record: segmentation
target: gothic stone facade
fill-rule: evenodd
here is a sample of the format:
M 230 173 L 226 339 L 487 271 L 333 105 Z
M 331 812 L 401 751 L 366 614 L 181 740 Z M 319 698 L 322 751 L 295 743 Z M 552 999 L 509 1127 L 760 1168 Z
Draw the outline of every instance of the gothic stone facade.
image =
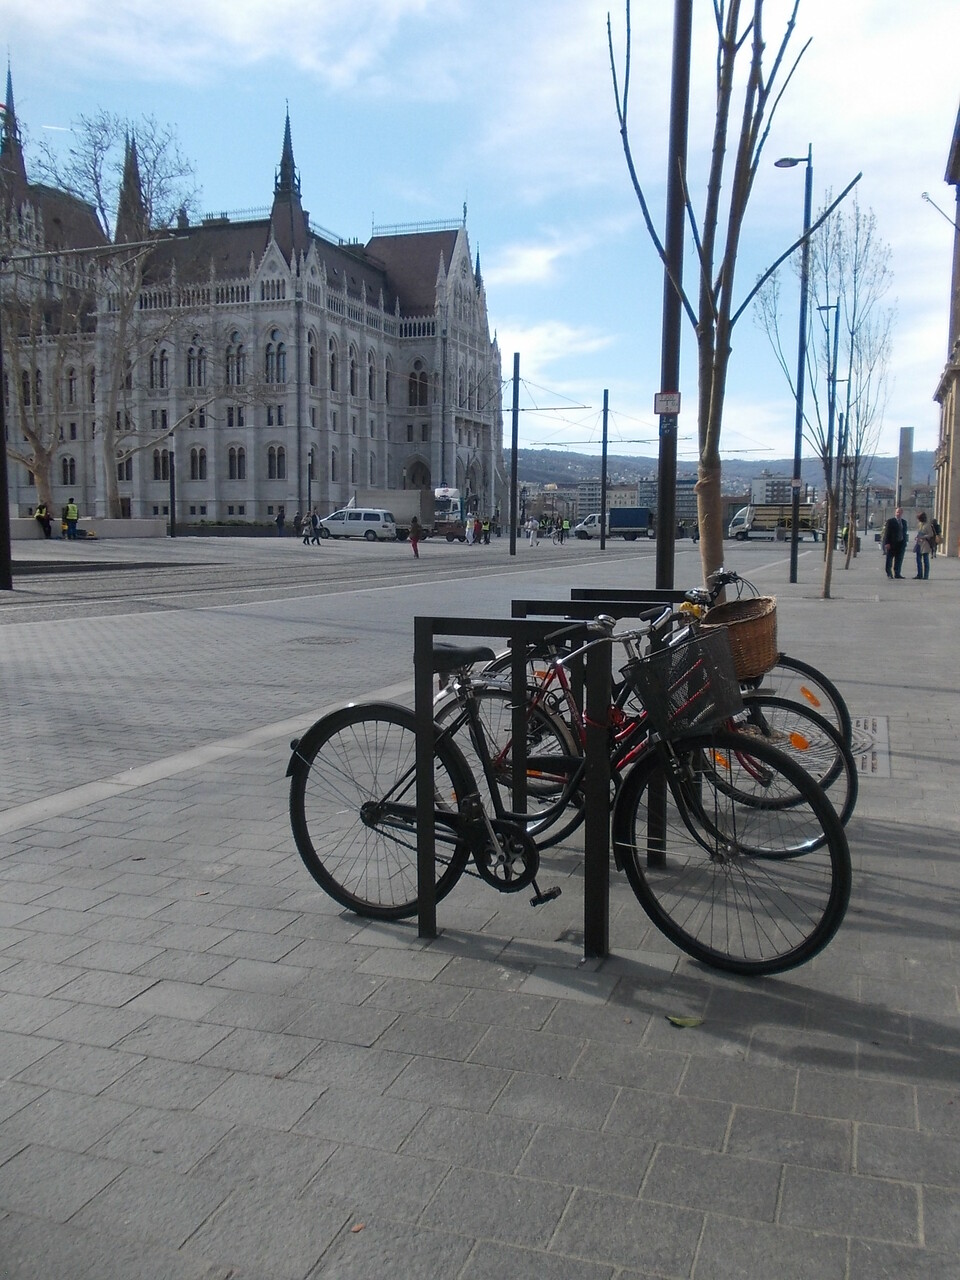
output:
M 151 250 L 136 310 L 137 348 L 131 351 L 116 418 L 128 430 L 115 459 L 122 512 L 135 517 L 168 514 L 173 491 L 177 524 L 271 522 L 283 506 L 287 519 L 313 505 L 322 515 L 349 502 L 357 490 L 457 486 L 478 513 L 496 515 L 503 501 L 500 355 L 490 335 L 479 260 L 472 262 L 465 221 L 424 231 L 395 228 L 360 246 L 317 233 L 302 206 L 288 118 L 270 215 L 259 219 L 207 218 L 192 226 L 185 217 Z M 110 361 L 116 359 L 118 310 L 106 284 L 96 304 L 96 324 L 61 372 L 43 370 L 44 385 L 59 375 L 66 385 L 45 401 L 58 416 L 61 442 L 54 466 L 54 505 L 75 496 L 83 514 L 108 514 L 98 427 Z M 0 161 L 0 184 L 6 184 L 8 226 L 31 225 L 31 248 L 78 248 L 99 242 L 90 220 L 81 220 L 66 244 L 45 236 L 50 190 L 27 183 L 9 114 Z M 25 466 L 9 467 L 11 511 L 27 515 L 37 499 L 33 478 Z M 129 153 L 120 213 L 138 206 L 136 155 Z

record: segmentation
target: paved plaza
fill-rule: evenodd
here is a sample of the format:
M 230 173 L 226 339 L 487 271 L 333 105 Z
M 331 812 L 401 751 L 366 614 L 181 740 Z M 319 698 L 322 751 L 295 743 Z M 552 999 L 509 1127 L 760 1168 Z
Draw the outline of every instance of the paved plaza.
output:
M 849 571 L 836 567 L 832 601 L 819 600 L 822 547 L 801 546 L 800 585 L 788 586 L 785 545 L 730 545 L 730 563 L 777 597 L 781 648 L 828 671 L 861 721 L 860 802 L 848 829 L 855 874 L 850 909 L 838 936 L 816 960 L 784 976 L 746 981 L 712 972 L 680 955 L 648 922 L 622 877 L 612 879 L 610 957 L 584 963 L 580 839 L 544 854 L 543 884 L 563 884 L 563 897 L 541 908 L 466 879 L 438 906 L 439 939 L 418 940 L 415 922 L 375 925 L 340 910 L 308 877 L 290 837 L 285 771 L 291 741 L 320 713 L 352 698 L 412 698 L 412 621 L 417 614 L 507 617 L 513 597 L 566 597 L 571 586 L 653 586 L 655 544 L 519 548 L 424 544 L 419 563 L 406 547 L 184 538 L 158 543 L 14 543 L 15 590 L 0 598 L 0 1275 L 6 1280 L 416 1280 L 638 1280 L 639 1276 L 691 1280 L 956 1280 L 960 1250 L 960 713 L 957 692 L 960 563 L 937 556 L 928 582 L 888 581 L 872 540 Z M 699 581 L 697 550 L 677 544 L 677 585 Z

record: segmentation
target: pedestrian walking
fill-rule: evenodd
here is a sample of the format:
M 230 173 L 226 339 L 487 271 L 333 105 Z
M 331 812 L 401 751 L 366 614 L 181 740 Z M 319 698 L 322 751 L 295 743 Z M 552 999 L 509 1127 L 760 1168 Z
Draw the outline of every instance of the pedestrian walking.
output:
M 479 517 L 475 517 L 473 524 L 473 541 L 475 545 L 479 545 L 482 537 L 482 527 Z
M 419 559 L 419 554 L 418 545 L 423 535 L 423 529 L 416 515 L 414 515 L 411 520 L 409 532 L 409 537 L 414 557 Z
M 931 551 L 930 549 L 931 558 L 935 558 L 937 553 L 937 549 L 941 542 L 942 529 L 939 523 L 935 518 L 931 517 L 929 522 L 933 532 L 933 538 L 931 542 Z
M 528 540 L 531 547 L 538 546 L 539 540 L 539 522 L 535 516 L 531 516 L 527 523 Z
M 283 506 L 280 506 L 277 514 L 275 520 L 279 537 L 283 537 L 284 533 L 285 517 L 285 510 Z
M 299 523 L 299 530 L 302 534 L 302 541 L 303 545 L 309 545 L 313 531 L 311 516 L 309 512 L 306 517 Z M 295 527 L 299 518 L 299 512 L 295 520 Z
M 311 539 L 311 543 L 319 546 L 321 541 L 321 522 L 318 511 L 315 507 L 311 515 L 311 528 L 312 534 Z
M 297 510 L 293 519 L 293 527 L 295 536 L 300 534 L 303 523 L 301 512 Z
M 467 545 L 472 545 L 474 541 L 474 522 L 472 517 L 468 517 L 465 524 L 465 540 Z
M 882 544 L 885 555 L 885 570 L 888 578 L 902 578 L 902 564 L 906 548 L 907 532 L 907 526 L 903 516 L 902 508 L 898 506 L 895 510 L 895 514 L 886 521 L 882 537 Z
M 921 511 L 917 516 L 918 526 L 914 546 L 917 568 L 916 578 L 922 580 L 929 580 L 930 557 L 933 545 L 934 531 L 925 511 Z
M 483 544 L 488 546 L 490 545 L 491 523 L 490 518 L 484 518 L 481 527 Z
M 66 536 L 68 540 L 76 540 L 77 536 L 77 525 L 79 517 L 79 509 L 73 497 L 71 497 L 66 505 L 64 509 L 64 520 L 66 524 Z

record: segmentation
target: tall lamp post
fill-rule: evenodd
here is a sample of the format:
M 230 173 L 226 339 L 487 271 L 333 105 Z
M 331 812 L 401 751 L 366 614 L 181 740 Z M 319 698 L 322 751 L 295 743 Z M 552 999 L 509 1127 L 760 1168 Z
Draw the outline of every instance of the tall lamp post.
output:
M 811 220 L 813 176 L 812 144 L 808 144 L 807 157 L 784 157 L 776 160 L 775 167 L 790 168 L 806 163 L 804 202 L 803 239 L 801 254 L 800 300 L 794 455 L 792 482 L 792 504 L 789 582 L 794 585 L 798 580 L 798 553 L 802 450 L 804 417 L 803 404 L 807 347 L 807 321 L 809 262 L 809 233 Z

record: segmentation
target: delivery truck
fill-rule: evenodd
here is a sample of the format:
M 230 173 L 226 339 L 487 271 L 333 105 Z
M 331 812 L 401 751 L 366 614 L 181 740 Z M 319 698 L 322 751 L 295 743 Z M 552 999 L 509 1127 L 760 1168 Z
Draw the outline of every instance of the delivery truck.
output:
M 760 539 L 764 538 L 786 540 L 792 536 L 792 503 L 749 505 L 741 508 L 735 513 L 728 526 L 728 535 L 736 540 Z M 820 518 L 814 503 L 801 503 L 799 507 L 798 541 L 810 536 L 816 542 L 821 534 Z
M 649 507 L 614 507 L 606 512 L 606 537 L 620 536 L 629 541 L 642 537 L 654 537 L 653 517 Z M 592 513 L 573 528 L 574 535 L 579 539 L 599 538 L 601 531 L 601 522 L 599 513 Z

